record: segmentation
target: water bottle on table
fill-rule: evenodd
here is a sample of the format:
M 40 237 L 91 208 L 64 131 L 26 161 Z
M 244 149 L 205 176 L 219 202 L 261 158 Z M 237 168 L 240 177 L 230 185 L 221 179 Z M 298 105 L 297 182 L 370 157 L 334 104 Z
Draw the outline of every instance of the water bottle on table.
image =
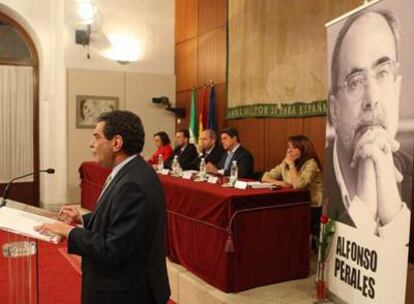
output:
M 177 154 L 176 156 L 175 154 L 171 167 L 171 175 L 176 176 L 177 174 L 178 158 Z
M 238 170 L 237 161 L 233 159 L 230 172 L 230 176 L 229 183 L 234 186 L 238 178 Z
M 201 158 L 199 169 L 199 177 L 201 180 L 205 180 L 206 176 L 206 168 L 205 159 L 203 158 Z
M 159 154 L 157 160 L 157 171 L 160 172 L 164 169 L 164 163 L 163 159 L 162 154 Z

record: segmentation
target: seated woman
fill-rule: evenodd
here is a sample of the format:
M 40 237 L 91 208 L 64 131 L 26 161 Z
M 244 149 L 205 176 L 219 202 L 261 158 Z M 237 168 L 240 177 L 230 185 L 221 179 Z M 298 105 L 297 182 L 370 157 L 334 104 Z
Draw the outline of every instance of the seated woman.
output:
M 312 235 L 319 237 L 320 225 L 320 218 L 322 209 L 323 195 L 323 179 L 321 165 L 312 143 L 306 136 L 300 135 L 289 137 L 286 156 L 282 162 L 270 171 L 263 173 L 262 182 L 269 182 L 284 187 L 292 187 L 296 189 L 309 189 L 311 197 L 311 231 Z
M 168 134 L 162 131 L 161 131 L 154 134 L 154 142 L 157 148 L 157 149 L 151 157 L 146 160 L 152 165 L 157 164 L 158 160 L 158 156 L 161 154 L 163 158 L 163 161 L 166 161 L 169 157 L 172 154 L 173 150 L 170 144 L 170 140 Z

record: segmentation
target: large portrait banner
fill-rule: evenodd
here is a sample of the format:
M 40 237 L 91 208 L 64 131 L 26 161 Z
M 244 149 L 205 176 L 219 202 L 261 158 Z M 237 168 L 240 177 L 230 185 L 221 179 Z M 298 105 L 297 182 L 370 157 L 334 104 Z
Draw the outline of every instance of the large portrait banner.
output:
M 401 304 L 405 303 L 408 251 L 411 213 L 414 135 L 414 108 L 411 103 L 414 98 L 414 58 L 410 53 L 414 46 L 414 0 L 377 0 L 369 3 L 327 24 L 328 68 L 329 85 L 325 177 L 325 199 L 329 219 L 335 222 L 335 229 L 325 263 L 328 290 L 336 303 L 354 303 Z

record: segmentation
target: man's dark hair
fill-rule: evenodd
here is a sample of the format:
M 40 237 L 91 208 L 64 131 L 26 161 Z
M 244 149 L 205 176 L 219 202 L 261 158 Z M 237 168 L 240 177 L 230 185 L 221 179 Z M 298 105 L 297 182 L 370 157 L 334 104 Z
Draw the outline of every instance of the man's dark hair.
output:
M 223 129 L 222 129 L 220 133 L 221 134 L 226 134 L 231 137 L 236 137 L 238 142 L 240 142 L 240 138 L 239 135 L 238 130 L 232 127 L 227 127 Z
M 331 94 L 336 94 L 338 89 L 339 65 L 339 57 L 343 42 L 345 37 L 353 23 L 363 16 L 367 14 L 372 13 L 377 14 L 383 17 L 389 26 L 394 37 L 395 44 L 396 56 L 397 61 L 399 61 L 399 23 L 397 18 L 390 11 L 382 10 L 376 11 L 365 11 L 355 15 L 351 16 L 345 23 L 338 34 L 332 56 L 331 67 Z
M 190 134 L 188 129 L 181 129 L 176 132 L 177 133 L 181 133 L 183 134 L 185 138 L 189 139 L 190 138 Z
M 156 133 L 155 132 L 154 137 L 156 136 L 160 137 L 160 139 L 162 143 L 163 147 L 164 146 L 168 144 L 170 144 L 170 142 L 171 142 L 169 137 L 167 133 L 163 131 L 161 131 Z
M 121 136 L 123 140 L 123 144 L 122 149 L 127 155 L 131 155 L 138 154 L 142 151 L 144 145 L 145 139 L 145 134 L 141 119 L 135 114 L 129 111 L 114 110 L 116 111 L 107 112 L 103 113 L 97 118 L 97 122 L 105 122 L 105 126 L 103 131 L 105 138 L 109 140 L 114 138 L 117 135 Z

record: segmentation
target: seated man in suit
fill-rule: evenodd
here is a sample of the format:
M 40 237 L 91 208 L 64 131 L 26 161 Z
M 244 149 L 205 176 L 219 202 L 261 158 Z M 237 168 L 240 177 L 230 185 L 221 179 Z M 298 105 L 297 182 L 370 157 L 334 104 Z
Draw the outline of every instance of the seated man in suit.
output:
M 200 165 L 201 158 L 205 158 L 205 164 L 210 163 L 216 166 L 221 158 L 224 152 L 223 148 L 217 142 L 217 135 L 215 131 L 210 129 L 206 129 L 200 134 L 199 141 L 199 149 L 200 153 L 198 157 L 192 162 L 192 169 L 198 170 Z
M 231 166 L 233 160 L 237 161 L 238 171 L 238 178 L 251 178 L 253 174 L 253 158 L 251 153 L 247 149 L 240 145 L 239 136 L 238 131 L 234 128 L 229 127 L 222 130 L 221 133 L 221 141 L 223 148 L 228 152 L 223 154 L 220 160 L 217 165 L 207 164 L 206 169 L 208 173 L 219 174 L 229 176 Z
M 169 168 L 170 169 L 175 155 L 179 156 L 178 157 L 178 161 L 180 165 L 183 170 L 187 170 L 192 169 L 192 162 L 196 159 L 198 155 L 196 147 L 193 144 L 189 143 L 190 134 L 188 129 L 182 129 L 176 132 L 176 147 L 173 152 L 164 164 L 165 168 Z

